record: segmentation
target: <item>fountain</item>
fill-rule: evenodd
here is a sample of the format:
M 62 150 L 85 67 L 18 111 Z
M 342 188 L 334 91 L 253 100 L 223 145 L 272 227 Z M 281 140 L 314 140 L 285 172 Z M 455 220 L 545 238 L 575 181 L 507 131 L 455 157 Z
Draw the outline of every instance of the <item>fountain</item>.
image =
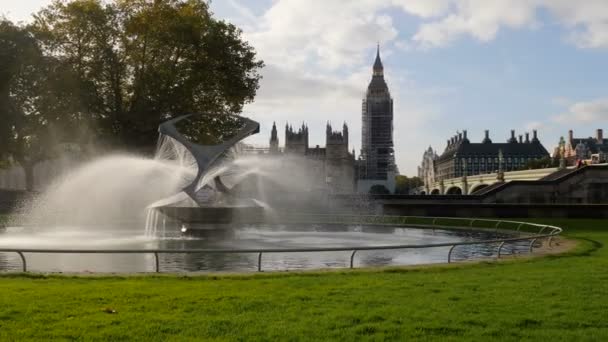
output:
M 255 269 L 261 259 L 257 255 L 240 254 L 236 250 L 303 249 L 314 247 L 332 249 L 395 245 L 405 245 L 473 241 L 494 237 L 496 233 L 480 233 L 476 235 L 464 232 L 436 229 L 431 231 L 403 225 L 380 225 L 352 221 L 352 213 L 343 214 L 346 224 L 334 216 L 293 213 L 327 213 L 329 206 L 325 195 L 318 188 L 318 174 L 307 157 L 281 153 L 257 155 L 239 153 L 239 141 L 259 131 L 258 123 L 240 116 L 224 115 L 191 114 L 172 119 L 160 125 L 157 152 L 153 159 L 126 154 L 113 154 L 93 159 L 65 173 L 24 208 L 24 213 L 0 231 L 0 249 L 11 250 L 27 249 L 88 251 L 78 256 L 44 252 L 27 254 L 28 268 L 44 272 L 78 272 L 89 270 L 100 272 L 137 272 L 154 270 L 154 264 L 167 271 L 242 271 Z M 318 252 L 305 254 L 264 254 L 264 269 L 343 267 L 349 263 L 343 252 Z M 376 265 L 445 262 L 446 249 L 357 252 L 361 265 Z M 21 263 L 18 254 L 0 252 L 0 270 L 16 270 Z M 489 245 L 473 245 L 460 250 L 470 254 L 491 255 L 496 249 Z M 170 251 L 155 258 L 154 250 L 184 251 L 201 250 L 230 250 L 229 254 L 207 253 L 182 254 Z M 115 254 L 95 255 L 94 250 L 116 250 Z M 526 243 L 508 247 L 510 251 L 528 248 Z M 120 254 L 124 250 L 137 250 L 138 254 Z
M 221 180 L 223 175 L 235 171 L 228 167 L 226 161 L 232 158 L 231 152 L 239 141 L 250 135 L 259 132 L 259 124 L 247 118 L 233 115 L 219 115 L 196 114 L 182 116 L 159 125 L 160 142 L 158 155 L 166 158 L 179 160 L 181 164 L 193 164 L 196 169 L 196 175 L 179 193 L 151 204 L 148 208 L 146 230 L 148 234 L 158 233 L 159 213 L 163 215 L 162 221 L 166 229 L 166 217 L 175 220 L 183 233 L 190 235 L 211 235 L 209 233 L 228 232 L 227 224 L 247 220 L 247 222 L 259 222 L 263 220 L 264 206 L 259 200 L 240 198 Z

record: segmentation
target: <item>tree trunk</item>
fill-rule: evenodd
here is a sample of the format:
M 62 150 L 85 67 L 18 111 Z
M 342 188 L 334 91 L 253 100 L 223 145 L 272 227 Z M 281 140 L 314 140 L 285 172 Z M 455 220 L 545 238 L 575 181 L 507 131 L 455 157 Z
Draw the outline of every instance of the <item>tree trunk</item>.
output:
M 33 191 L 34 189 L 34 164 L 32 163 L 23 163 L 22 165 L 25 175 L 26 190 L 29 191 Z

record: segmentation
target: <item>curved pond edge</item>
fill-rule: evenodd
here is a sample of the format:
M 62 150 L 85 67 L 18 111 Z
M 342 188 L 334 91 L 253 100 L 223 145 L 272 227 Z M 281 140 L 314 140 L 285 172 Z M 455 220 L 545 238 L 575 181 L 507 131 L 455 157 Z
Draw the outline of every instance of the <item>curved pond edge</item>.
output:
M 404 216 L 335 214 L 323 215 L 316 214 L 299 213 L 294 214 L 275 216 L 265 222 L 275 224 L 333 224 L 393 226 L 437 230 L 460 230 L 508 233 L 509 237 L 486 240 L 429 244 L 403 245 L 331 247 L 319 248 L 312 247 L 308 248 L 234 249 L 37 249 L 15 248 L 0 248 L 0 252 L 7 253 L 16 253 L 20 256 L 22 263 L 22 272 L 28 272 L 26 253 L 96 254 L 153 254 L 155 262 L 154 273 L 160 273 L 159 254 L 191 254 L 195 253 L 206 254 L 257 254 L 257 272 L 263 271 L 263 255 L 271 253 L 288 253 L 295 252 L 299 253 L 334 252 L 344 251 L 350 253 L 350 269 L 356 268 L 355 258 L 358 251 L 415 249 L 424 248 L 450 247 L 446 260 L 448 264 L 452 262 L 452 252 L 456 247 L 467 245 L 492 244 L 496 245 L 496 259 L 501 259 L 501 252 L 504 245 L 511 242 L 529 241 L 528 254 L 541 252 L 546 255 L 545 248 L 538 250 L 546 244 L 546 248 L 551 249 L 553 240 L 561 234 L 562 228 L 550 225 L 518 221 L 494 219 Z M 476 261 L 483 261 L 488 259 L 475 258 Z

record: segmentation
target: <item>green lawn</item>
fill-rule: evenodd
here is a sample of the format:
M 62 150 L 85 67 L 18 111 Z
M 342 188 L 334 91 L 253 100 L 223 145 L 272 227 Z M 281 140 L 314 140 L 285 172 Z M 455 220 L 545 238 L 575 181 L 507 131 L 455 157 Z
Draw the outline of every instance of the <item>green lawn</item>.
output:
M 608 220 L 537 220 L 565 227 L 567 236 L 583 239 L 578 249 L 565 255 L 496 263 L 465 264 L 422 268 L 402 268 L 332 272 L 193 277 L 165 276 L 103 277 L 81 277 L 4 275 L 0 277 L 0 341 L 65 339 L 126 340 L 307 340 L 394 340 L 401 341 L 415 338 L 429 340 L 531 340 L 608 341 L 608 249 L 603 246 L 608 240 Z

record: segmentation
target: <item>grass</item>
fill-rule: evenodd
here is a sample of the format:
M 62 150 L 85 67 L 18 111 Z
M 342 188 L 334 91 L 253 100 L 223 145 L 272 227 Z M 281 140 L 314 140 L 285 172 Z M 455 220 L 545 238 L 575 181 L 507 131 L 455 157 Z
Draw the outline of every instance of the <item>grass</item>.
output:
M 252 275 L 182 277 L 178 276 L 78 277 L 31 275 L 0 275 L 0 341 L 47 340 L 203 340 L 316 340 L 398 340 L 417 339 L 446 341 L 453 340 L 582 340 L 597 341 L 608 340 L 608 250 L 604 246 L 608 241 L 608 220 L 538 220 L 566 228 L 566 235 L 580 239 L 578 250 L 563 255 L 511 261 L 409 268 L 370 269 L 354 271 L 256 274 Z

